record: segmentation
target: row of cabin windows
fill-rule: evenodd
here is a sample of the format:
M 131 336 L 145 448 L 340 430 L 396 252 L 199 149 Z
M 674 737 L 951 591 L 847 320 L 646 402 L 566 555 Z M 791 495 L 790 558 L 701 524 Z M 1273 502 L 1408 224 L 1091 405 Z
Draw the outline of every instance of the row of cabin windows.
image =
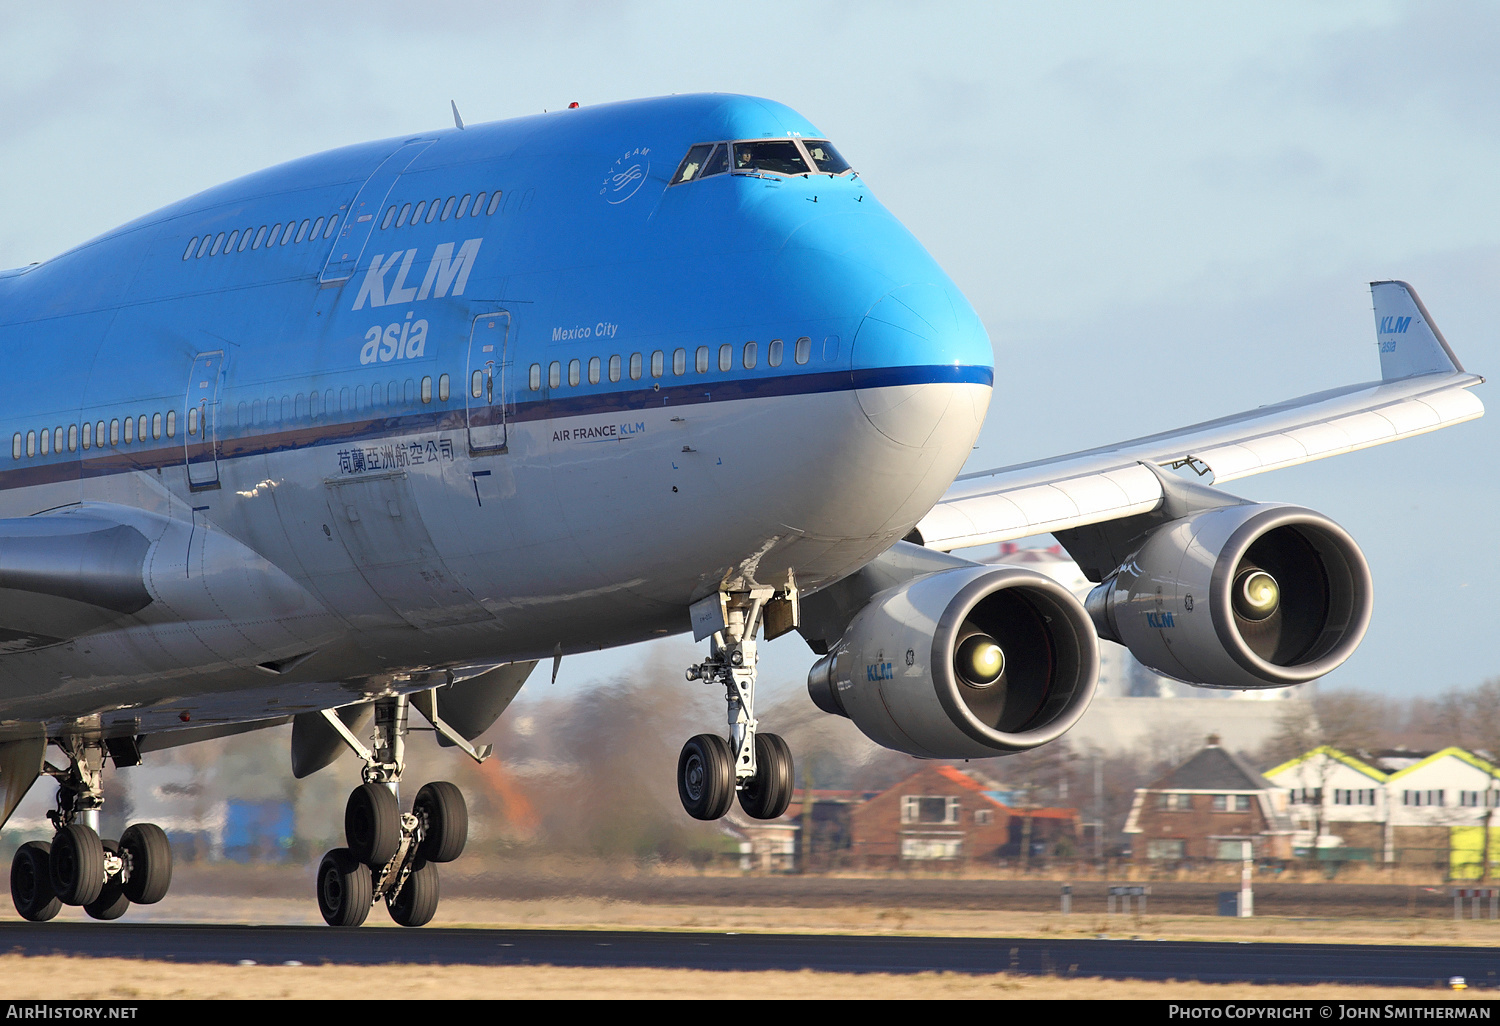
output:
M 391 404 L 421 402 L 448 402 L 451 394 L 451 378 L 445 373 L 438 376 L 435 390 L 432 376 L 424 376 L 419 383 L 414 379 L 351 387 L 346 386 L 337 391 L 330 389 L 320 392 L 290 394 L 238 403 L 236 426 L 251 426 L 359 410 Z
M 398 205 L 392 205 L 385 214 L 380 225 L 381 229 L 441 221 L 462 218 L 466 216 L 493 215 L 499 207 L 503 194 L 499 189 L 492 193 L 480 192 L 476 197 L 471 194 L 465 194 L 461 197 L 449 196 L 445 203 L 441 197 Z
M 694 372 L 701 374 L 709 373 L 715 357 L 709 346 L 698 346 L 694 356 Z M 735 346 L 727 343 L 717 347 L 717 370 L 729 373 L 735 366 Z M 739 360 L 744 369 L 754 370 L 758 361 L 758 343 L 751 341 L 744 343 Z M 774 338 L 767 346 L 767 365 L 773 368 L 781 366 L 784 356 L 784 342 Z M 801 337 L 794 344 L 794 360 L 797 365 L 806 365 L 811 357 L 811 338 Z M 665 352 L 657 349 L 650 356 L 650 374 L 653 379 L 665 376 Z M 672 353 L 672 374 L 678 377 L 687 373 L 687 349 L 679 348 Z M 645 366 L 643 354 L 636 352 L 629 357 L 629 377 L 633 382 L 642 378 Z M 559 388 L 562 382 L 562 366 L 560 361 L 552 361 L 548 366 L 547 383 L 549 388 Z M 587 363 L 587 380 L 589 384 L 599 384 L 603 365 L 600 357 L 593 357 Z M 583 368 L 580 358 L 568 363 L 567 380 L 569 387 L 581 384 Z M 621 381 L 623 358 L 617 354 L 608 358 L 608 381 Z M 542 389 L 542 366 L 537 363 L 530 366 L 528 384 L 531 392 Z M 823 355 L 826 360 L 837 360 L 839 341 L 835 335 L 824 342 Z M 476 370 L 471 385 L 471 394 L 478 398 L 482 385 L 482 372 Z
M 30 431 L 14 433 L 12 448 L 13 459 L 29 458 L 57 453 L 91 449 L 96 447 L 115 446 L 175 437 L 177 420 L 176 411 L 168 411 L 164 417 L 162 413 L 143 414 L 138 417 L 115 418 L 108 421 L 88 422 Z M 198 426 L 198 409 L 189 410 L 188 421 L 189 435 L 196 435 Z
M 299 224 L 295 220 L 270 226 L 250 227 L 225 233 L 209 234 L 191 239 L 182 257 L 184 261 L 194 256 L 198 258 L 243 251 L 297 243 L 318 238 L 330 238 L 335 230 L 339 215 L 335 214 L 326 218 L 320 216 L 316 220 L 304 219 Z

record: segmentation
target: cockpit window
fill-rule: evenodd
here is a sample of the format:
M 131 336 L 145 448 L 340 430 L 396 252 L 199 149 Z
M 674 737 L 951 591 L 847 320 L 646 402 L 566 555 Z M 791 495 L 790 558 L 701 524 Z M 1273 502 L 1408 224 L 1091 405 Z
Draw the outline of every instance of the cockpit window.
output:
M 811 170 L 794 141 L 787 139 L 733 143 L 733 170 L 738 172 L 761 171 L 785 175 L 807 174 Z
M 679 167 L 672 181 L 673 185 L 692 180 L 698 177 L 703 165 L 712 149 L 712 144 L 699 144 L 691 148 Z
M 827 140 L 802 140 L 808 154 L 819 171 L 829 174 L 838 175 L 850 170 L 851 166 Z

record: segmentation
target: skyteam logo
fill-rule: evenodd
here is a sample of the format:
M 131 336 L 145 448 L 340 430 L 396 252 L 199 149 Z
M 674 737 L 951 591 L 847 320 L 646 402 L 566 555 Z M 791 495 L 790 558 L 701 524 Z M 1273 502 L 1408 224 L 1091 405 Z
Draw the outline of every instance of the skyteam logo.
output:
M 463 294 L 483 238 L 464 241 L 455 255 L 453 242 L 437 245 L 428 264 L 420 286 L 406 283 L 419 252 L 415 249 L 375 255 L 369 264 L 352 309 L 358 311 L 366 305 L 377 307 L 443 297 L 449 295 L 458 296 Z
M 625 202 L 634 196 L 649 175 L 651 165 L 649 158 L 650 148 L 638 147 L 617 159 L 603 179 L 599 193 L 608 203 L 615 205 Z

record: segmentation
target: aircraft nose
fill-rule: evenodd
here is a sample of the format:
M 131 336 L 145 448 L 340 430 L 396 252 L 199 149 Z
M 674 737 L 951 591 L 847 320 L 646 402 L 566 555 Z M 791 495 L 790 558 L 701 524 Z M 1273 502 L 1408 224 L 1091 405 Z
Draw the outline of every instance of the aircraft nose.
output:
M 972 445 L 987 409 L 993 376 L 993 354 L 987 334 L 974 310 L 953 287 L 930 283 L 904 285 L 887 293 L 868 311 L 856 332 L 852 356 L 858 402 L 866 417 L 877 430 L 898 444 L 921 448 Z

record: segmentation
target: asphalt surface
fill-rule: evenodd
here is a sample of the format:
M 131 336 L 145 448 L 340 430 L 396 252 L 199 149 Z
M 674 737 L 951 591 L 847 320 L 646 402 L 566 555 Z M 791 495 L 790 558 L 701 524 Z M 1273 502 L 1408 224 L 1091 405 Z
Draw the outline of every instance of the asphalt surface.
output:
M 1344 983 L 1401 986 L 1444 986 L 1451 976 L 1464 976 L 1472 988 L 1493 989 L 1500 985 L 1500 948 L 1173 942 L 1142 940 L 1060 940 L 782 935 L 685 932 L 366 928 L 341 930 L 315 927 L 4 923 L 0 925 L 0 951 L 31 955 L 59 954 L 217 964 L 347 964 L 536 965 L 733 970 L 810 970 L 841 973 L 909 973 L 940 971 L 971 974 L 1010 973 L 1089 977 L 1267 983 Z

